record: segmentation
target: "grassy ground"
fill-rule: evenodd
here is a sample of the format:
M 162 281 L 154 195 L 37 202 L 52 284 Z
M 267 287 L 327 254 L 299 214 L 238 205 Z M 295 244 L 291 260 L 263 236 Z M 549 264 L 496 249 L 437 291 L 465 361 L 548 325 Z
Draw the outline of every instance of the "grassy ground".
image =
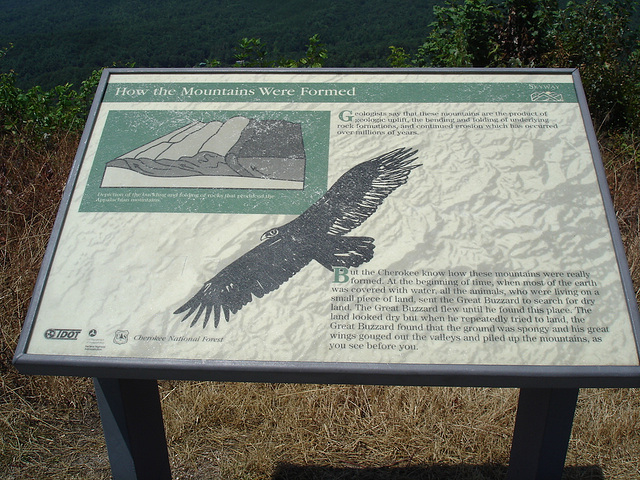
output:
M 506 472 L 517 401 L 517 389 L 255 384 L 162 381 L 160 388 L 172 468 L 176 479 L 228 478 L 233 479 L 501 479 Z M 10 364 L 63 186 L 77 145 L 77 137 L 61 138 L 52 150 L 0 144 L 0 188 L 1 194 L 0 245 L 2 249 L 0 351 L 0 479 L 108 479 L 111 475 L 92 384 L 89 379 L 20 376 Z M 566 479 L 640 479 L 640 391 L 629 389 L 583 389 L 580 394 L 565 470 Z M 601 147 L 636 290 L 640 292 L 640 139 L 628 135 L 603 139 Z

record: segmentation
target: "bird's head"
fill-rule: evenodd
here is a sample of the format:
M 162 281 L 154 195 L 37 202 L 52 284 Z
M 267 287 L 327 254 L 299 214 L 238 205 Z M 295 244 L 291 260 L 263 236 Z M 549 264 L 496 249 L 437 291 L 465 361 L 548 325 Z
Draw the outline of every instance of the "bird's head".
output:
M 273 238 L 278 235 L 279 231 L 277 228 L 273 228 L 269 230 L 262 235 L 260 240 L 263 241 Z

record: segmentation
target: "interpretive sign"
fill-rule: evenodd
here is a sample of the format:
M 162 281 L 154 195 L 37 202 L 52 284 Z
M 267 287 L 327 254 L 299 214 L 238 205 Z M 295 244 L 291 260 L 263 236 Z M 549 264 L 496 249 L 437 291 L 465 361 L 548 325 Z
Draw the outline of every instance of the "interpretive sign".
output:
M 429 383 L 431 378 L 468 376 L 462 383 L 515 384 L 527 376 L 571 377 L 575 383 L 639 385 L 638 313 L 598 151 L 576 70 L 396 70 L 374 71 L 210 70 L 106 70 L 64 200 L 16 356 L 16 366 L 30 373 L 111 374 L 148 377 L 270 379 L 281 373 L 303 382 L 312 374 L 380 381 L 388 374 L 401 383 Z

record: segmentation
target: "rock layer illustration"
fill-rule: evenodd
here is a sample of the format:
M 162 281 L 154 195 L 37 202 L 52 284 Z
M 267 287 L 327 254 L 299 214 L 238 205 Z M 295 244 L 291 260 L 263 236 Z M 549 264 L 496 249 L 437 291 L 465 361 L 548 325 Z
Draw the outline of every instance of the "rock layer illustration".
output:
M 301 125 L 283 120 L 260 120 L 238 116 L 225 121 L 193 122 L 110 161 L 106 165 L 102 186 L 114 186 L 114 169 L 122 169 L 149 177 L 164 178 L 191 177 L 238 177 L 295 182 L 304 182 L 306 160 Z

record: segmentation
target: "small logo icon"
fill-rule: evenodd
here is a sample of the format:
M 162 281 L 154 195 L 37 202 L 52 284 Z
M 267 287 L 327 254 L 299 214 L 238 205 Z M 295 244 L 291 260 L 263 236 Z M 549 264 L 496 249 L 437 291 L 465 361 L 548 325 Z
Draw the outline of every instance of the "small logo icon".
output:
M 116 330 L 113 342 L 116 344 L 126 344 L 128 341 L 129 331 L 127 330 Z
M 91 337 L 95 337 L 97 334 L 97 330 L 95 329 L 91 329 L 89 332 L 89 336 Z
M 52 340 L 77 340 L 79 335 L 82 330 L 80 329 L 47 329 L 44 334 L 44 338 Z
M 535 102 L 563 102 L 563 95 L 559 93 L 548 91 L 544 92 L 535 92 L 531 94 L 531 100 Z

